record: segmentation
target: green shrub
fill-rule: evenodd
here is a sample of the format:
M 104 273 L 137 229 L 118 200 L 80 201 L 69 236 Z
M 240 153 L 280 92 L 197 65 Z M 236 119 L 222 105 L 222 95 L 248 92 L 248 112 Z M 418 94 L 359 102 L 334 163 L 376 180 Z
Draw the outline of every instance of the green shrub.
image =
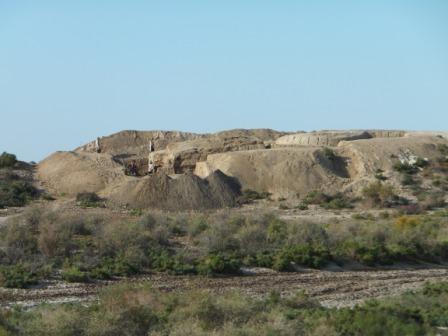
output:
M 424 289 L 377 300 L 371 300 L 349 308 L 325 308 L 302 292 L 286 297 L 274 290 L 267 292 L 263 298 L 255 298 L 240 292 L 229 292 L 201 290 L 182 292 L 160 292 L 150 287 L 149 284 L 122 283 L 104 287 L 100 292 L 98 301 L 86 305 L 82 303 L 54 305 L 40 305 L 31 309 L 8 308 L 0 311 L 0 335 L 22 335 L 53 336 L 88 335 L 108 336 L 155 335 L 289 335 L 346 335 L 350 336 L 365 335 L 444 335 L 444 329 L 448 323 L 448 287 L 446 282 L 425 285 Z
M 369 202 L 371 206 L 379 207 L 390 206 L 396 203 L 398 199 L 398 197 L 394 192 L 393 186 L 389 184 L 380 182 L 381 181 L 377 181 L 370 184 L 363 189 L 362 193 L 365 199 Z
M 0 208 L 11 206 L 19 207 L 23 206 L 33 199 L 38 196 L 38 192 L 36 188 L 30 183 L 26 181 L 21 180 L 16 176 L 11 176 L 7 179 L 0 179 Z
M 266 199 L 270 197 L 271 194 L 267 192 L 261 192 L 261 193 L 254 190 L 248 189 L 242 190 L 242 194 L 239 198 L 239 203 L 242 204 L 250 203 L 256 200 Z
M 353 206 L 348 198 L 343 195 L 339 193 L 334 196 L 332 196 L 330 200 L 321 204 L 321 208 L 322 207 L 326 209 L 331 209 L 335 210 L 340 209 L 353 208 Z
M 352 215 L 351 216 L 352 219 L 361 220 L 373 220 L 376 218 L 370 213 L 356 213 Z
M 419 156 L 414 164 L 414 165 L 420 168 L 423 168 L 429 166 L 430 162 L 426 159 L 420 157 Z
M 10 288 L 25 288 L 29 286 L 37 283 L 37 276 L 35 272 L 31 270 L 29 266 L 28 267 L 21 264 L 6 266 L 0 266 L 0 286 Z
M 350 258 L 368 266 L 373 266 L 377 264 L 383 265 L 387 265 L 392 263 L 395 258 L 384 244 L 379 242 L 367 243 L 369 242 L 362 242 L 354 240 L 346 240 L 342 245 L 342 255 L 350 256 Z
M 427 335 L 428 331 L 427 327 L 421 323 L 415 313 L 410 310 L 407 311 L 402 307 L 394 309 L 380 306 L 376 301 L 372 301 L 369 305 L 352 310 L 348 309 L 343 309 L 334 313 L 332 322 L 338 334 L 343 335 L 383 335 L 387 336 L 398 335 L 408 335 L 410 336 Z
M 80 268 L 74 265 L 70 265 L 72 266 L 66 266 L 62 271 L 62 277 L 64 281 L 71 282 L 85 282 L 89 280 L 87 272 L 80 270 Z
M 188 232 L 191 237 L 195 237 L 197 236 L 208 229 L 209 225 L 204 217 L 195 217 L 189 221 L 188 224 Z
M 83 233 L 84 228 L 83 217 L 75 215 L 73 216 L 62 216 L 59 214 L 53 214 L 53 213 L 46 216 L 39 225 L 39 231 L 37 235 L 39 251 L 47 258 L 62 257 L 67 257 L 78 248 L 77 242 L 73 239 L 75 234 Z
M 407 186 L 414 185 L 418 183 L 416 182 L 418 181 L 414 180 L 413 176 L 409 174 L 405 174 L 402 179 L 401 181 L 402 185 Z
M 83 193 L 78 193 L 76 197 L 76 200 L 79 205 L 83 207 L 97 207 L 101 206 L 100 201 L 102 200 L 101 199 L 96 193 L 92 192 L 81 192 Z
M 132 260 L 127 260 L 125 256 L 121 255 L 114 258 L 103 258 L 99 264 L 88 272 L 90 277 L 94 279 L 109 279 L 115 276 L 129 276 L 143 272 L 142 271 L 142 267 L 140 263 L 133 263 Z
M 374 177 L 378 180 L 380 181 L 384 181 L 388 179 L 386 176 L 384 176 L 382 171 L 380 172 L 375 173 Z
M 167 272 L 173 274 L 179 275 L 184 274 L 193 274 L 196 272 L 194 264 L 189 264 L 184 261 L 181 257 L 173 254 L 166 250 L 160 250 L 154 252 L 151 256 L 151 265 L 152 269 L 162 272 Z
M 17 160 L 16 155 L 5 152 L 3 152 L 0 156 L 0 168 L 10 168 L 14 166 L 17 162 Z
M 131 209 L 129 212 L 130 215 L 133 216 L 138 217 L 142 216 L 142 212 L 143 213 L 141 209 Z
M 255 256 L 253 260 L 253 266 L 261 267 L 272 268 L 274 260 L 274 256 L 272 252 L 258 252 Z
M 197 266 L 197 272 L 202 275 L 210 276 L 218 274 L 239 274 L 242 263 L 239 259 L 234 257 L 221 254 L 211 254 L 202 259 Z
M 302 202 L 302 207 L 306 206 L 310 204 L 316 204 L 326 209 L 335 209 L 352 208 L 351 201 L 345 196 L 341 193 L 337 193 L 334 195 L 328 195 L 322 192 L 318 191 L 313 191 L 308 193 Z
M 304 203 L 300 203 L 296 208 L 300 210 L 306 210 L 308 209 L 308 205 Z
M 331 197 L 327 195 L 322 192 L 318 191 L 313 191 L 309 193 L 308 193 L 303 200 L 302 203 L 307 205 L 312 204 L 317 204 L 319 205 L 323 203 L 328 202 L 331 200 Z
M 286 240 L 287 236 L 287 226 L 285 222 L 281 220 L 275 218 L 270 221 L 266 231 L 267 237 L 267 239 L 269 243 L 280 244 L 284 242 Z
M 322 151 L 325 158 L 326 158 L 331 161 L 334 161 L 336 158 L 337 157 L 333 149 L 326 147 L 324 147 Z
M 444 155 L 448 155 L 448 145 L 444 144 L 438 144 L 437 147 L 438 151 L 442 154 Z
M 273 268 L 280 271 L 288 271 L 292 270 L 292 263 L 299 265 L 315 268 L 321 267 L 331 260 L 330 252 L 325 248 L 321 246 L 316 246 L 309 244 L 296 244 L 298 245 L 286 246 L 283 248 L 275 255 L 273 264 Z
M 414 174 L 418 172 L 418 167 L 415 165 L 407 163 L 396 163 L 395 165 L 394 163 L 393 169 L 401 173 L 409 174 L 410 175 Z

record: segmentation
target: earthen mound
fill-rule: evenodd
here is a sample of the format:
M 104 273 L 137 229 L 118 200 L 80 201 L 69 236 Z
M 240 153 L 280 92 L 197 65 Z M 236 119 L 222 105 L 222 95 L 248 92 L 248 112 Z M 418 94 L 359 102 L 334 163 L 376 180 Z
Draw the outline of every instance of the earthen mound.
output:
M 195 172 L 200 176 L 207 176 L 211 172 L 218 169 L 222 171 L 227 175 L 237 178 L 244 189 L 251 189 L 261 192 L 270 192 L 276 197 L 294 197 L 299 193 L 303 195 L 313 190 L 322 189 L 335 192 L 350 180 L 345 177 L 347 173 L 339 166 L 339 162 L 333 164 L 323 157 L 322 148 L 308 146 L 306 147 L 288 147 L 258 150 L 240 151 L 209 155 L 207 161 L 198 163 Z
M 125 178 L 122 167 L 113 161 L 111 156 L 106 154 L 67 152 L 56 152 L 39 163 L 37 171 L 37 177 L 42 186 L 50 192 L 59 195 L 74 196 L 78 193 L 83 192 L 101 192 L 104 188 L 112 183 L 120 183 Z
M 240 194 L 240 186 L 236 181 L 217 170 L 204 179 L 192 174 L 184 174 L 173 177 L 161 173 L 130 181 L 119 187 L 110 197 L 110 201 L 117 205 L 143 209 L 149 208 L 175 211 L 180 210 L 189 210 L 212 209 L 235 206 L 237 203 L 237 199 Z

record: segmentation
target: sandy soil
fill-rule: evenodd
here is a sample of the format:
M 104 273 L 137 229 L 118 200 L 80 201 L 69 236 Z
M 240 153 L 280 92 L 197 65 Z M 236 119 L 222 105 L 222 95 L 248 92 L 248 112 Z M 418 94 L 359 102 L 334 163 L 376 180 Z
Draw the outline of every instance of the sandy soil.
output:
M 414 269 L 402 267 L 401 269 L 362 271 L 346 271 L 338 272 L 311 270 L 293 273 L 279 273 L 268 270 L 259 270 L 253 275 L 230 277 L 208 278 L 197 276 L 172 276 L 164 274 L 157 274 L 127 279 L 132 282 L 151 282 L 154 288 L 168 292 L 179 292 L 198 289 L 206 289 L 218 294 L 228 291 L 238 291 L 254 297 L 261 297 L 268 294 L 274 290 L 285 296 L 293 295 L 297 292 L 302 290 L 317 300 L 326 307 L 349 307 L 361 303 L 367 299 L 398 295 L 406 291 L 418 289 L 426 282 L 441 281 L 448 281 L 448 268 L 436 267 Z M 5 307 L 15 305 L 30 307 L 44 302 L 51 303 L 74 302 L 91 302 L 97 299 L 97 294 L 101 288 L 122 280 L 85 284 L 66 284 L 55 281 L 49 281 L 34 289 L 0 289 L 0 306 Z

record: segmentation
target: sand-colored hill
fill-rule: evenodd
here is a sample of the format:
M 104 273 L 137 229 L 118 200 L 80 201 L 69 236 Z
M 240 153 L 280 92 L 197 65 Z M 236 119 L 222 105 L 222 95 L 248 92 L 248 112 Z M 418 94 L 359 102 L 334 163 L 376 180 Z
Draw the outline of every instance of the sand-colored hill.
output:
M 36 176 L 42 186 L 50 192 L 59 195 L 75 196 L 79 192 L 100 192 L 105 189 L 108 185 L 113 184 L 122 183 L 126 177 L 123 173 L 123 167 L 113 160 L 111 155 L 86 152 L 56 152 L 51 155 L 39 163 Z
M 437 133 L 378 130 L 342 131 L 327 131 L 287 134 L 270 130 L 233 130 L 212 134 L 198 134 L 178 132 L 153 132 L 126 131 L 101 138 L 99 153 L 92 142 L 71 152 L 57 152 L 39 163 L 36 176 L 42 186 L 56 195 L 75 196 L 78 192 L 91 191 L 111 200 L 111 204 L 168 209 L 216 208 L 234 205 L 238 193 L 228 177 L 236 178 L 242 189 L 251 189 L 261 192 L 270 192 L 276 197 L 296 197 L 317 189 L 331 193 L 344 190 L 356 193 L 367 183 L 374 179 L 375 172 L 380 169 L 390 178 L 390 182 L 399 187 L 398 173 L 393 170 L 393 165 L 400 161 L 418 157 L 434 160 L 441 156 L 438 145 L 447 144 L 446 132 Z M 146 176 L 148 160 L 155 160 L 159 173 Z M 138 165 L 137 176 L 126 176 L 125 172 L 130 161 Z M 330 147 L 335 157 L 327 157 L 325 147 Z M 148 144 L 151 140 L 155 146 L 155 151 L 150 154 Z
M 245 188 L 263 192 L 269 192 L 276 196 L 285 197 L 294 196 L 298 193 L 304 195 L 313 190 L 322 188 L 326 190 L 335 192 L 349 181 L 343 166 L 335 165 L 324 157 L 320 147 L 307 147 L 293 148 L 279 148 L 233 152 L 209 155 L 207 161 L 198 164 L 194 172 L 200 176 L 205 176 L 218 169 L 230 176 L 236 177 Z

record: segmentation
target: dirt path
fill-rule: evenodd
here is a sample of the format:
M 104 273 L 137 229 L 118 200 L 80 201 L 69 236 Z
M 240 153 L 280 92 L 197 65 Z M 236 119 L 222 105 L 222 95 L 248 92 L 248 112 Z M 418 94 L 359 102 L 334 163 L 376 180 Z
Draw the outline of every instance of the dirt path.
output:
M 409 290 L 419 289 L 425 282 L 438 281 L 448 281 L 448 268 L 430 268 L 423 269 L 330 272 L 326 271 L 311 271 L 296 273 L 284 273 L 266 272 L 250 276 L 207 278 L 196 276 L 172 276 L 164 274 L 159 274 L 129 279 L 133 282 L 151 282 L 154 287 L 162 291 L 170 292 L 174 291 L 179 292 L 197 289 L 207 289 L 218 294 L 223 292 L 236 290 L 258 298 L 274 290 L 279 291 L 283 296 L 292 295 L 298 291 L 303 290 L 327 307 L 337 307 L 352 306 L 370 298 L 378 298 L 393 295 L 397 295 Z M 67 284 L 56 282 L 48 282 L 43 284 L 42 288 L 22 290 L 16 289 L 0 289 L 0 306 L 10 306 L 16 304 L 23 306 L 33 306 L 43 302 L 56 303 L 78 301 L 92 301 L 97 299 L 97 293 L 101 288 L 118 281 L 111 281 L 93 284 Z

